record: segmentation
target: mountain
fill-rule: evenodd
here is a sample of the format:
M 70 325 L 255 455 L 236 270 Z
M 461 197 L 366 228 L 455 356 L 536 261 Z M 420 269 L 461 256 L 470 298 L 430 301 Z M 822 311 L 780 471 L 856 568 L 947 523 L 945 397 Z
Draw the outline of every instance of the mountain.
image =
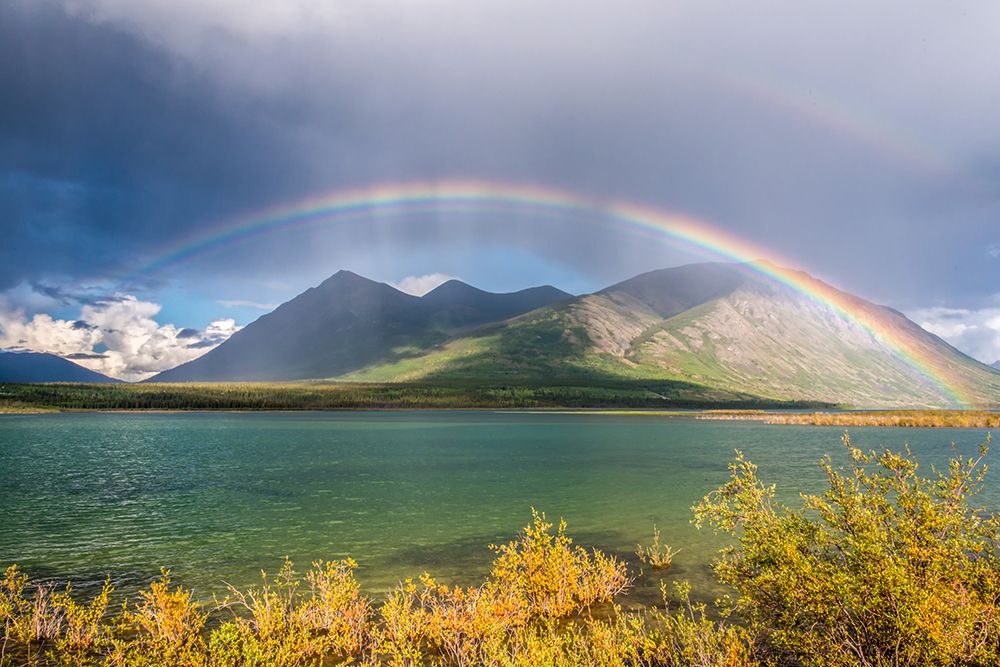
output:
M 1000 360 L 996 360 L 998 361 L 995 361 L 990 365 L 991 367 L 1000 371 Z
M 55 355 L 46 353 L 20 352 L 8 352 L 0 351 L 0 382 L 23 383 L 67 382 L 80 383 L 109 383 L 118 381 Z
M 592 294 L 569 299 L 457 337 L 423 355 L 400 362 L 379 363 L 347 375 L 344 379 L 366 381 L 486 380 L 496 382 L 539 381 L 605 382 L 612 381 L 677 381 L 719 391 L 747 393 L 770 399 L 820 401 L 856 406 L 950 406 L 960 401 L 986 405 L 1000 405 L 1000 373 L 965 355 L 894 310 L 845 293 L 802 273 L 794 274 L 799 290 L 766 277 L 753 265 L 706 263 L 648 272 Z M 811 293 L 831 296 L 869 323 L 869 328 L 843 317 Z
M 1000 406 L 1000 372 L 968 357 L 897 312 L 836 289 L 808 275 L 766 265 L 705 263 L 648 272 L 589 295 L 574 297 L 549 286 L 507 294 L 491 294 L 458 281 L 447 282 L 420 298 L 343 270 L 252 323 L 203 357 L 156 376 L 152 381 L 256 381 L 320 379 L 366 382 L 460 382 L 505 387 L 525 383 L 570 386 L 629 386 L 668 400 L 724 401 L 733 398 L 835 403 L 859 407 L 943 407 L 965 404 Z M 783 274 L 784 283 L 764 274 Z
M 402 362 L 479 325 L 504 320 L 571 297 L 555 287 L 543 286 L 506 294 L 488 293 L 453 279 L 420 298 L 407 294 L 388 285 L 367 279 L 348 271 L 340 271 L 316 287 L 308 290 L 242 329 L 222 344 L 199 358 L 155 376 L 153 382 L 209 381 L 269 381 L 326 378 L 341 375 L 373 364 Z

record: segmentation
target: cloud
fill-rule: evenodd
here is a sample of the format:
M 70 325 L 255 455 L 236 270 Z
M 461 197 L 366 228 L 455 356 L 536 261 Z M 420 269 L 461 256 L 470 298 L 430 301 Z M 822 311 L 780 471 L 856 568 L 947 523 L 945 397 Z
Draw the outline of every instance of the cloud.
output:
M 140 300 L 130 295 L 119 295 L 111 299 L 83 305 L 77 319 L 57 319 L 46 313 L 29 314 L 23 309 L 13 308 L 0 294 L 0 349 L 27 350 L 52 353 L 71 359 L 86 367 L 113 377 L 128 380 L 140 380 L 195 358 L 224 341 L 239 329 L 233 319 L 220 319 L 212 322 L 202 331 L 178 328 L 172 324 L 160 324 L 154 319 L 161 309 L 158 304 Z
M 267 303 L 263 303 L 247 300 L 220 300 L 216 302 L 227 308 L 235 308 L 239 307 L 270 311 L 275 309 L 280 304 Z
M 74 360 L 93 359 L 105 359 L 109 356 L 105 353 L 75 353 L 71 354 L 64 355 L 66 359 Z
M 399 290 L 415 296 L 422 296 L 444 283 L 450 280 L 457 280 L 457 277 L 437 272 L 418 276 L 407 276 L 395 282 L 390 282 L 389 284 Z
M 988 365 L 1000 359 L 1000 308 L 964 309 L 941 307 L 933 307 L 910 312 L 910 317 L 922 327 L 946 340 L 954 346 Z
M 256 0 L 249 2 L 238 0 L 144 0 L 138 3 L 133 0 L 66 0 L 66 6 L 75 16 L 99 22 L 113 22 L 135 30 L 163 45 L 194 57 L 202 52 L 206 40 L 223 33 L 248 41 L 285 37 L 332 26 L 337 19 L 344 16 L 343 4 L 339 2 L 312 2 L 300 0 Z
M 0 289 L 24 281 L 132 280 L 109 288 L 157 301 L 143 290 L 156 280 L 208 301 L 227 296 L 232 280 L 290 283 L 292 293 L 343 266 L 366 266 L 366 275 L 401 275 L 432 266 L 493 290 L 515 275 L 525 285 L 554 281 L 556 265 L 596 286 L 695 257 L 622 224 L 589 224 L 498 212 L 495 219 L 425 210 L 410 217 L 360 215 L 348 224 L 295 226 L 234 244 L 146 274 L 161 252 L 219 232 L 262 211 L 328 192 L 389 182 L 482 179 L 570 189 L 601 199 L 631 201 L 708 220 L 852 291 L 904 308 L 982 298 L 1000 281 L 1000 262 L 983 260 L 983 249 L 996 239 L 996 187 L 1000 150 L 996 72 L 1000 3 L 969 4 L 958 13 L 936 3 L 890 3 L 777 0 L 767 7 L 637 0 L 627 12 L 610 2 L 492 0 L 10 0 L 0 7 L 0 239 Z M 528 267 L 489 260 L 485 250 L 501 246 L 539 259 Z M 240 295 L 266 303 L 286 294 Z

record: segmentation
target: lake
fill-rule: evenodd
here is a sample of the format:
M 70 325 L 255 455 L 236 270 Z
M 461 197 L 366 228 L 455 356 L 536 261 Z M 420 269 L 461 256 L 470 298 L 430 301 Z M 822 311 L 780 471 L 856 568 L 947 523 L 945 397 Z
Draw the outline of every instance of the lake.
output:
M 165 566 L 201 599 L 226 592 L 225 581 L 242 587 L 258 581 L 261 567 L 273 572 L 287 554 L 303 569 L 314 559 L 356 558 L 363 589 L 376 596 L 403 578 L 428 571 L 445 582 L 472 584 L 487 572 L 492 556 L 487 545 L 511 539 L 530 520 L 531 507 L 568 521 L 568 532 L 578 543 L 620 555 L 638 568 L 633 552 L 637 541 L 649 541 L 654 522 L 668 543 L 681 550 L 668 577 L 689 579 L 702 597 L 718 593 L 707 564 L 724 540 L 710 531 L 691 527 L 691 505 L 727 479 L 727 465 L 737 447 L 759 466 L 763 480 L 778 484 L 780 496 L 795 501 L 800 490 L 819 491 L 824 481 L 816 463 L 826 452 L 846 464 L 839 428 L 705 421 L 687 417 L 453 411 L 447 412 L 197 413 L 76 413 L 37 415 L 0 415 L 0 566 L 16 562 L 35 578 L 67 580 L 87 590 L 109 575 L 123 591 L 146 585 Z M 970 455 L 987 434 L 978 430 L 853 428 L 854 444 L 863 448 L 910 445 L 924 466 L 945 464 L 953 443 Z M 631 599 L 639 602 L 655 594 L 658 576 L 641 577 Z M 993 473 L 981 503 L 1000 507 L 1000 477 Z

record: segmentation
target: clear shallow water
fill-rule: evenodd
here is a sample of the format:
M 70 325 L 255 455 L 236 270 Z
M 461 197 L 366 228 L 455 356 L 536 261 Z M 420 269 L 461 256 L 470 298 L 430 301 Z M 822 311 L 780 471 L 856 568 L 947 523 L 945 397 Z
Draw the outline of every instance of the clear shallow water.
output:
M 525 414 L 461 412 L 308 413 L 73 414 L 0 416 L 0 566 L 16 561 L 34 577 L 70 580 L 86 589 L 110 575 L 123 591 L 144 585 L 164 567 L 173 568 L 175 578 L 204 599 L 225 591 L 225 581 L 242 587 L 257 581 L 261 567 L 273 572 L 286 554 L 303 569 L 311 560 L 352 556 L 362 564 L 357 574 L 368 592 L 378 594 L 405 577 L 428 571 L 446 582 L 473 584 L 487 572 L 492 555 L 486 545 L 506 541 L 528 522 L 532 505 L 554 518 L 565 517 L 576 543 L 595 546 L 629 559 L 637 541 L 648 541 L 655 522 L 667 542 L 682 549 L 669 576 L 688 579 L 706 596 L 717 592 L 706 564 L 723 539 L 690 526 L 691 505 L 725 480 L 733 449 L 741 448 L 785 497 L 823 488 L 816 461 L 827 452 L 846 463 L 840 441 L 842 429 L 641 416 Z M 987 433 L 979 430 L 853 428 L 854 444 L 864 448 L 910 444 L 924 466 L 945 464 L 954 441 L 964 453 L 972 453 Z M 1000 476 L 992 474 L 981 503 L 1000 507 Z M 634 599 L 654 595 L 658 578 L 641 579 Z

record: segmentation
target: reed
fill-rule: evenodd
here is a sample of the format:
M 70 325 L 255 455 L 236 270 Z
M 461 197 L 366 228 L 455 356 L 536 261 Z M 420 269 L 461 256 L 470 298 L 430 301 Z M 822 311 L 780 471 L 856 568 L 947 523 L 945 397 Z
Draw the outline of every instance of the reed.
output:
M 653 525 L 653 541 L 648 545 L 638 544 L 635 552 L 640 561 L 656 569 L 667 570 L 673 562 L 674 557 L 680 552 L 680 549 L 673 549 L 672 547 L 661 542 L 661 534 L 657 527 Z

